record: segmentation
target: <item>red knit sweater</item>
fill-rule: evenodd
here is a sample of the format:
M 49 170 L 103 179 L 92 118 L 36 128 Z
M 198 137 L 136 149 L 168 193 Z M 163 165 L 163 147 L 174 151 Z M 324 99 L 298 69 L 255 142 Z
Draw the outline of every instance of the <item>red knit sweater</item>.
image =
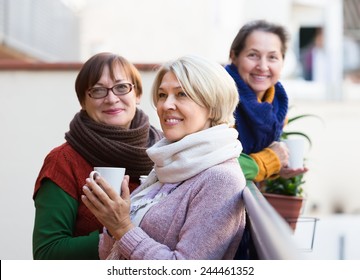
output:
M 67 143 L 65 143 L 60 146 L 53 149 L 46 157 L 35 184 L 33 198 L 35 198 L 37 192 L 41 186 L 41 182 L 46 178 L 48 178 L 61 188 L 78 202 L 78 210 L 74 232 L 74 236 L 79 236 L 86 235 L 96 230 L 102 231 L 103 226 L 97 219 L 88 209 L 83 203 L 81 199 L 82 192 L 82 188 L 85 184 L 85 180 L 93 169 L 93 167 Z M 136 179 L 136 182 L 131 182 L 130 190 L 134 189 L 138 184 Z

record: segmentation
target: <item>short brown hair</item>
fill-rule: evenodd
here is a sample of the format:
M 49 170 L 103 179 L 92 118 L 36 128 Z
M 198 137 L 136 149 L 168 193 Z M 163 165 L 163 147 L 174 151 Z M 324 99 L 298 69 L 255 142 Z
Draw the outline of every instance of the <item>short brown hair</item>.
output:
M 284 59 L 287 48 L 287 44 L 290 37 L 287 31 L 283 26 L 265 21 L 266 20 L 255 20 L 247 23 L 243 26 L 241 28 L 236 36 L 233 41 L 230 49 L 229 58 L 231 58 L 233 54 L 236 58 L 245 47 L 246 39 L 252 32 L 257 31 L 261 31 L 265 32 L 272 33 L 278 36 L 281 42 L 281 52 Z
M 86 91 L 97 83 L 101 77 L 103 72 L 104 66 L 108 66 L 110 71 L 110 75 L 113 80 L 115 80 L 114 69 L 114 65 L 119 65 L 123 68 L 126 75 L 131 81 L 135 86 L 136 96 L 142 96 L 142 84 L 141 77 L 139 72 L 133 64 L 123 57 L 112 53 L 106 52 L 96 54 L 89 59 L 85 62 L 77 76 L 75 83 L 75 90 L 77 94 L 78 99 L 81 105 L 85 101 Z

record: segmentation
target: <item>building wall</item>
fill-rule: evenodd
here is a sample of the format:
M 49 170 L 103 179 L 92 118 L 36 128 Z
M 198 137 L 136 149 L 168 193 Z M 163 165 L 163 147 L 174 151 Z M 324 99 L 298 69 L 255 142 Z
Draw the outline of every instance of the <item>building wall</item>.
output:
M 46 61 L 78 61 L 80 56 L 79 25 L 79 17 L 73 10 L 64 5 L 63 1 L 53 0 L 0 0 L 0 43 L 37 58 Z
M 220 62 L 226 62 L 230 43 L 242 23 L 243 5 L 244 0 L 199 0 L 195 1 L 191 0 L 174 1 L 154 0 L 150 1 L 144 0 L 107 0 L 100 3 L 95 0 L 89 0 L 87 6 L 82 9 L 80 17 L 82 22 L 81 29 L 82 54 L 81 59 L 86 59 L 93 54 L 99 51 L 107 50 L 119 53 L 135 63 L 159 63 L 189 53 L 201 54 Z M 95 20 L 95 18 L 101 19 L 101 24 Z

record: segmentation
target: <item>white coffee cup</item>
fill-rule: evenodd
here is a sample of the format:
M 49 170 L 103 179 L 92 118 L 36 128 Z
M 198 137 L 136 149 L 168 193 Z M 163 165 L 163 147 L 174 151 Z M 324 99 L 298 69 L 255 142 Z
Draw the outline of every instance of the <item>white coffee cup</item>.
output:
M 113 167 L 94 167 L 94 172 L 93 170 L 90 174 L 90 179 L 91 177 L 94 181 L 95 179 L 96 175 L 100 175 L 114 188 L 117 193 L 121 194 L 121 186 L 125 173 L 125 168 Z
M 146 180 L 148 176 L 146 175 L 142 175 L 139 177 L 140 183 L 141 184 L 143 184 Z
M 289 164 L 288 166 L 293 169 L 303 168 L 304 166 L 304 162 L 305 144 L 305 140 L 301 138 L 289 138 L 282 141 L 287 145 L 289 152 Z

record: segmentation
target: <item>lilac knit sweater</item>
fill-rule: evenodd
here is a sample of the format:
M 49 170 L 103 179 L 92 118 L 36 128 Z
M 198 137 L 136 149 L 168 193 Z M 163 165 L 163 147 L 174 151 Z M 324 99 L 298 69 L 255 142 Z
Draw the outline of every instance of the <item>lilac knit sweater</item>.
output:
M 187 180 L 164 199 L 150 209 L 144 217 L 139 227 L 135 227 L 124 235 L 120 240 L 116 242 L 106 234 L 102 234 L 99 245 L 100 259 L 106 259 L 111 249 L 116 250 L 121 259 L 130 259 L 134 260 L 155 259 L 167 260 L 176 259 L 198 259 L 202 260 L 211 259 L 233 259 L 243 234 L 245 223 L 245 211 L 242 194 L 246 182 L 237 160 L 229 160 L 221 164 L 212 167 Z

